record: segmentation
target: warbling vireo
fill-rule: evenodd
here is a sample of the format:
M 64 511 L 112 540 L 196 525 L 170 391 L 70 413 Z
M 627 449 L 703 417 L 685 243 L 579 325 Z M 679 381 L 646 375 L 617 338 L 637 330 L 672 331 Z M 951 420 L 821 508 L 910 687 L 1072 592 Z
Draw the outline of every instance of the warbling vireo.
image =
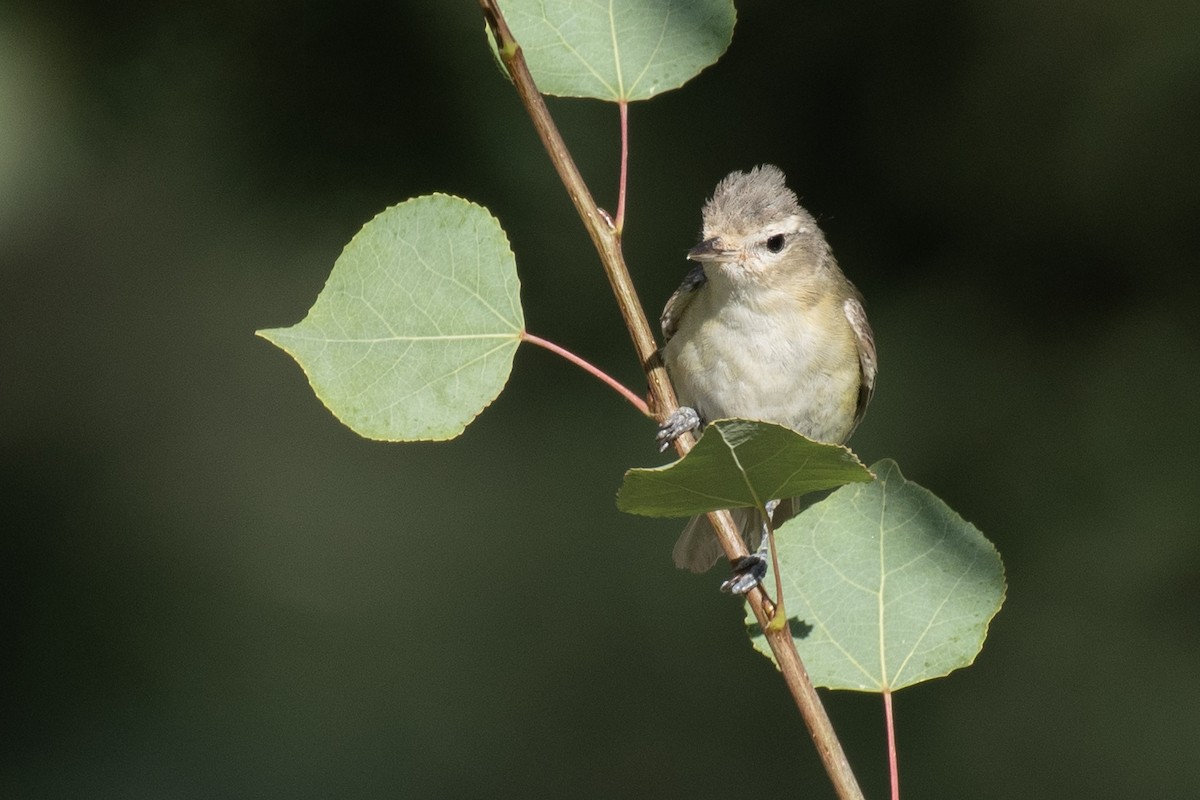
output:
M 665 342 L 663 358 L 682 406 L 662 427 L 657 435 L 663 449 L 684 431 L 701 428 L 707 421 L 731 416 L 783 424 L 817 441 L 844 443 L 863 416 L 875 386 L 876 350 L 859 292 L 842 273 L 813 217 L 800 206 L 779 167 L 764 165 L 748 172 L 733 172 L 722 180 L 703 209 L 703 241 L 687 253 L 696 264 L 667 303 L 661 319 Z M 676 566 L 698 572 L 708 570 L 723 553 L 705 516 L 691 519 L 672 552 Z M 753 552 L 762 533 L 758 513 L 743 509 L 734 513 Z M 752 582 L 741 584 L 741 592 L 750 589 Z M 780 523 L 782 507 L 773 517 Z

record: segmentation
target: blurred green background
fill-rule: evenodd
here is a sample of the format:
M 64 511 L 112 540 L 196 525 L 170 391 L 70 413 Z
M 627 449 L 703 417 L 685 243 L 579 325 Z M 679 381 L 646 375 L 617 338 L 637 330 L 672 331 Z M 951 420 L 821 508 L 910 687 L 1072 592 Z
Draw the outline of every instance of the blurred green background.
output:
M 393 446 L 359 440 L 318 404 L 298 367 L 252 332 L 301 319 L 351 234 L 387 204 L 437 190 L 485 203 L 504 223 L 517 254 L 530 330 L 581 351 L 639 389 L 644 384 L 593 253 L 513 93 L 492 62 L 473 2 L 0 3 L 0 487 L 3 491 L 0 797 L 10 798 L 336 798 L 833 796 L 798 717 L 772 667 L 746 644 L 739 605 L 716 591 L 719 573 L 699 578 L 673 570 L 668 553 L 681 523 L 620 516 L 612 502 L 623 468 L 658 463 L 650 424 L 585 375 L 541 351 L 521 349 L 509 388 L 457 442 Z M 779 163 L 867 298 L 882 362 L 876 401 L 852 443 L 866 461 L 890 457 L 989 535 L 1006 559 L 1010 596 L 975 667 L 896 696 L 903 787 L 908 798 L 1196 797 L 1200 792 L 1200 496 L 1193 470 L 1200 389 L 1200 3 L 978 1 L 863 4 L 743 2 L 728 55 L 682 89 L 634 107 L 627 254 L 652 317 L 686 271 L 703 201 L 728 170 Z M 602 205 L 615 206 L 617 110 L 601 103 L 553 101 L 552 107 Z M 883 797 L 886 771 L 881 701 L 872 695 L 832 694 L 827 703 L 869 797 Z

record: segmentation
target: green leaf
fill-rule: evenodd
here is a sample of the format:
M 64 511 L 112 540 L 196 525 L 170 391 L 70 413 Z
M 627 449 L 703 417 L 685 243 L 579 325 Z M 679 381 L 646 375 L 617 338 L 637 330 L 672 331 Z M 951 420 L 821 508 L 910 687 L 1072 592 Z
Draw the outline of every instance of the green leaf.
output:
M 840 445 L 817 443 L 785 427 L 776 424 L 744 420 L 717 420 L 708 425 L 696 446 L 682 459 L 663 467 L 630 469 L 617 496 L 618 509 L 629 513 L 661 517 L 685 517 L 716 510 L 759 506 L 768 500 L 792 497 L 857 481 L 870 481 L 872 476 L 851 451 Z
M 386 209 L 363 227 L 342 251 L 324 288 L 304 320 L 292 327 L 262 330 L 257 333 L 289 353 L 301 365 L 318 397 L 343 423 L 364 437 L 393 441 L 452 439 L 498 395 L 508 378 L 524 326 L 514 257 L 499 222 L 485 209 L 460 198 L 437 194 L 416 198 Z
M 779 528 L 777 539 L 786 609 L 799 652 L 815 685 L 831 688 L 870 691 L 893 691 L 970 665 L 982 647 L 989 623 L 1002 605 L 1006 589 L 1000 555 L 981 533 L 927 490 L 905 479 L 894 461 L 884 460 L 872 467 L 878 478 L 870 484 L 845 486 Z M 769 655 L 769 649 L 752 616 L 748 618 L 755 647 Z
M 732 0 L 500 0 L 501 9 L 522 50 L 539 90 L 545 94 L 616 101 L 643 100 L 681 86 L 722 55 L 731 41 L 736 15 Z

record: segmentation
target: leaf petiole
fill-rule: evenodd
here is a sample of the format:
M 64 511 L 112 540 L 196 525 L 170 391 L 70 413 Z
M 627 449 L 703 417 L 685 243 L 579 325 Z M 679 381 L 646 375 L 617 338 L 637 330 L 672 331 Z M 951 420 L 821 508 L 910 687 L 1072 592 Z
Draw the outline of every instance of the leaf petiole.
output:
M 628 164 L 629 127 L 628 122 L 628 103 L 622 100 L 618 103 L 619 108 L 621 143 L 621 155 L 617 214 L 614 227 L 618 237 L 623 233 L 625 217 L 627 184 Z
M 646 402 L 618 381 L 597 367 L 576 354 L 550 341 L 524 331 L 520 334 L 522 340 L 541 347 L 562 357 L 596 377 L 618 392 L 645 416 L 652 417 Z

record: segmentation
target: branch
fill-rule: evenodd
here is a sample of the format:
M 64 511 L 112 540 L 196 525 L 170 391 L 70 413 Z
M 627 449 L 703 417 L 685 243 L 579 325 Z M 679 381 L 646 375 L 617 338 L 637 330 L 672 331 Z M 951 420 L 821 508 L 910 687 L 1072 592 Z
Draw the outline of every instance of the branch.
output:
M 478 0 L 495 39 L 500 57 L 511 77 L 557 172 L 598 252 L 641 363 L 647 374 L 657 417 L 661 418 L 678 405 L 665 370 L 657 356 L 657 345 L 636 293 L 621 251 L 619 235 L 597 206 L 550 115 L 542 96 L 537 89 L 520 49 L 505 21 L 496 0 Z
M 502 60 L 550 158 L 598 252 L 639 359 L 647 375 L 654 414 L 661 422 L 679 405 L 658 352 L 657 344 L 637 295 L 623 257 L 619 233 L 599 210 L 555 125 L 529 71 L 520 48 L 506 22 L 496 0 L 478 0 Z M 746 596 L 795 701 L 805 721 L 840 800 L 862 800 L 862 794 L 844 752 L 798 654 L 787 625 L 774 630 L 770 624 L 775 608 L 760 585 Z M 721 511 L 707 515 L 728 558 L 732 561 L 749 554 L 729 512 Z M 687 454 L 696 440 L 687 433 L 676 440 L 675 447 L 680 456 Z

